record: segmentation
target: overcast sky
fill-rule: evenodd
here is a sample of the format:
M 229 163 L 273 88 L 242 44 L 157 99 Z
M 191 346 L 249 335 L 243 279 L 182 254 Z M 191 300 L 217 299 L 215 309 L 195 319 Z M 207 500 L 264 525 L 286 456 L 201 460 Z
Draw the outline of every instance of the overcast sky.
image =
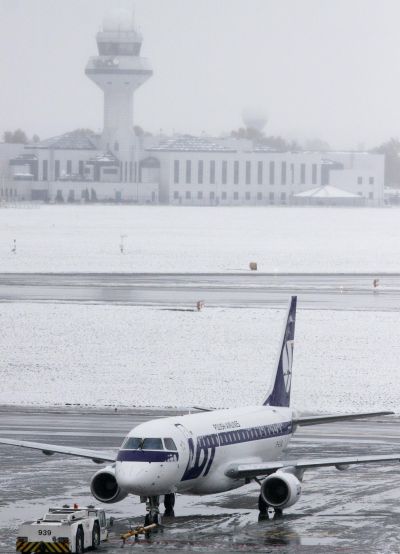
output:
M 102 92 L 83 74 L 87 59 L 96 53 L 95 33 L 99 30 L 104 15 L 115 7 L 135 9 L 135 19 L 144 36 L 142 55 L 150 59 L 155 74 L 135 93 L 134 122 L 151 131 L 219 134 L 240 126 L 243 107 L 255 107 L 268 113 L 267 133 L 303 141 L 319 137 L 337 148 L 371 147 L 393 136 L 400 136 L 400 0 L 135 0 L 0 0 L 0 132 L 19 127 L 42 138 L 63 133 L 78 127 L 88 127 L 98 131 L 102 128 Z

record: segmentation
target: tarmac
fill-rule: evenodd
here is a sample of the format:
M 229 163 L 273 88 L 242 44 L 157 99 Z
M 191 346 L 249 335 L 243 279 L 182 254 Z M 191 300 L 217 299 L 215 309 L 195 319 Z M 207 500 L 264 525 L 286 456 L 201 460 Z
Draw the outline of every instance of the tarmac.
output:
M 198 300 L 203 300 L 207 306 L 226 307 L 268 307 L 277 308 L 286 306 L 289 295 L 298 294 L 303 309 L 316 309 L 398 311 L 400 307 L 400 273 L 373 274 L 369 273 L 326 273 L 322 274 L 292 273 L 280 273 L 234 272 L 215 274 L 180 274 L 136 273 L 132 274 L 98 273 L 87 274 L 45 273 L 0 273 L 0 302 L 52 302 L 116 304 L 133 305 L 183 306 L 194 308 Z
M 327 468 L 306 472 L 303 483 L 303 493 L 298 503 L 285 511 L 282 518 L 259 521 L 257 507 L 258 485 L 253 483 L 233 492 L 203 497 L 177 496 L 174 518 L 164 518 L 163 528 L 149 538 L 126 544 L 123 551 L 164 552 L 170 550 L 198 552 L 233 552 L 324 553 L 329 552 L 400 553 L 400 466 L 394 463 L 386 465 L 355 466 L 345 471 Z M 0 445 L 0 553 L 14 552 L 17 529 L 20 522 L 38 517 L 50 506 L 76 502 L 81 505 L 94 503 L 89 491 L 90 478 L 100 467 L 89 461 L 60 455 L 48 456 L 32 450 Z M 147 419 L 175 414 L 175 410 L 129 409 L 96 409 L 81 407 L 33 408 L 0 406 L 0 437 L 31 440 L 96 449 L 117 449 L 126 433 L 135 425 Z M 400 453 L 399 417 L 389 416 L 367 420 L 354 421 L 298 429 L 287 454 L 287 458 Z M 115 553 L 121 549 L 120 533 L 143 522 L 144 508 L 137 497 L 129 497 L 120 503 L 105 506 L 108 515 L 116 518 L 108 543 L 101 546 L 100 552 Z

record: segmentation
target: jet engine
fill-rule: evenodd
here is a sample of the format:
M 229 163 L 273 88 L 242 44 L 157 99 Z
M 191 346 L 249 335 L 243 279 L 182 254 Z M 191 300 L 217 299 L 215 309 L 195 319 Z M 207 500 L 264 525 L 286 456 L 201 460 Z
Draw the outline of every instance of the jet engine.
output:
M 99 501 L 105 503 L 114 503 L 122 500 L 129 494 L 121 489 L 118 484 L 115 475 L 115 470 L 114 466 L 110 465 L 96 472 L 92 478 L 90 486 L 92 495 Z
M 301 485 L 296 476 L 291 473 L 279 471 L 270 475 L 262 482 L 261 489 L 261 493 L 262 497 L 267 504 L 275 508 L 283 508 L 291 506 L 299 500 L 301 493 Z

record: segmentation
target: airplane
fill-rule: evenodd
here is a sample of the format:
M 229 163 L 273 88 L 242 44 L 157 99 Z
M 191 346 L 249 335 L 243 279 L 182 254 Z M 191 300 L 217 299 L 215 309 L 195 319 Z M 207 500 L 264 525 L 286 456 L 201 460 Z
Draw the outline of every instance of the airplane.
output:
M 254 480 L 260 485 L 258 504 L 260 516 L 268 517 L 268 510 L 274 510 L 276 516 L 299 500 L 304 472 L 308 469 L 331 466 L 343 470 L 354 464 L 380 462 L 400 461 L 400 454 L 300 459 L 281 459 L 297 427 L 391 414 L 387 411 L 350 414 L 298 417 L 290 405 L 294 339 L 297 297 L 292 295 L 284 323 L 283 335 L 271 384 L 264 401 L 259 405 L 228 409 L 204 410 L 198 413 L 155 419 L 138 425 L 129 432 L 117 453 L 113 453 L 41 443 L 0 438 L 1 444 L 37 449 L 48 455 L 57 453 L 90 459 L 96 463 L 112 463 L 93 474 L 90 485 L 91 493 L 101 503 L 114 503 L 122 500 L 130 494 L 139 496 L 141 501 L 146 503 L 145 524 L 161 522 L 160 500 L 163 496 L 166 516 L 174 516 L 175 494 L 198 495 L 214 494 L 236 489 Z

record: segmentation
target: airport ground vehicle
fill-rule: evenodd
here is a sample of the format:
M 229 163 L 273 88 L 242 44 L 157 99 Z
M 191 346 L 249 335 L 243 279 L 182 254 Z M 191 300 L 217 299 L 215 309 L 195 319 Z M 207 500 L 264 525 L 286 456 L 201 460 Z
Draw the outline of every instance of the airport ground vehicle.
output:
M 33 521 L 26 522 L 20 525 L 16 542 L 16 551 L 27 553 L 33 552 L 72 553 L 82 554 L 86 548 L 96 549 L 102 541 L 107 540 L 108 534 L 106 523 L 106 516 L 104 510 L 93 507 L 80 507 L 75 504 L 71 506 L 67 506 L 51 508 L 45 513 L 43 517 Z

